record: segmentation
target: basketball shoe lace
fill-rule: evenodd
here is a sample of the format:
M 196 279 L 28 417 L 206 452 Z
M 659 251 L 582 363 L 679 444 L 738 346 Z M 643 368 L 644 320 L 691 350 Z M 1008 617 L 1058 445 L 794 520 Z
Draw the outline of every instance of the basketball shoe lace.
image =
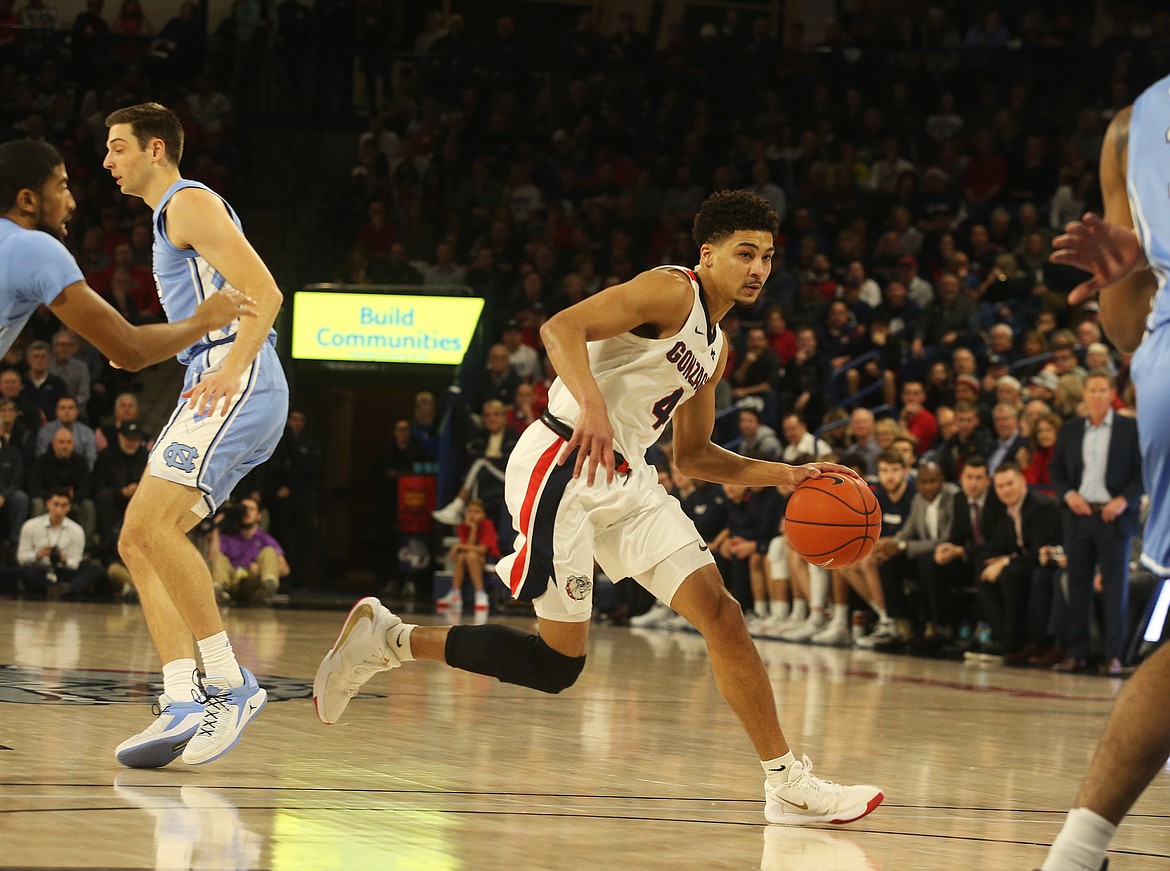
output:
M 192 690 L 192 698 L 205 706 L 205 713 L 197 734 L 210 737 L 215 733 L 219 717 L 223 714 L 228 713 L 231 706 L 226 698 L 228 687 L 221 688 L 216 684 L 209 681 L 207 685 L 200 679 L 199 684 L 199 690 Z
M 832 781 L 820 778 L 812 774 L 812 763 L 807 755 L 802 755 L 798 776 L 788 782 L 786 786 L 794 792 L 803 793 L 813 801 L 806 800 L 810 810 L 824 811 L 830 807 L 831 803 L 839 801 L 846 787 Z M 811 801 L 818 802 L 818 806 L 814 808 Z

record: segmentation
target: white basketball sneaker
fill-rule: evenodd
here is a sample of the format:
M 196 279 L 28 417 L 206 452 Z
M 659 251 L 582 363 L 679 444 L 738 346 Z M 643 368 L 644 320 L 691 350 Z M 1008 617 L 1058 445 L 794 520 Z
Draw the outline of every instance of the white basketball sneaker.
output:
M 851 823 L 869 814 L 880 805 L 884 798 L 884 792 L 877 787 L 868 785 L 845 786 L 813 776 L 811 762 L 806 755 L 793 764 L 788 782 L 776 786 L 765 779 L 765 816 L 768 822 L 783 825 L 801 825 L 823 822 L 834 824 Z
M 194 765 L 212 762 L 232 749 L 239 741 L 245 728 L 266 705 L 267 694 L 250 671 L 241 665 L 240 669 L 244 683 L 238 687 L 227 686 L 226 681 L 206 677 L 200 682 L 206 696 L 201 700 L 206 706 L 200 726 L 182 752 L 183 762 Z
M 323 659 L 316 673 L 313 690 L 315 709 L 322 723 L 333 724 L 339 719 L 349 702 L 365 682 L 375 674 L 402 665 L 387 640 L 387 632 L 402 623 L 401 618 L 389 611 L 375 597 L 367 597 L 358 601 L 350 611 L 333 646 Z
M 133 768 L 159 768 L 167 765 L 182 754 L 187 744 L 196 733 L 204 716 L 206 706 L 202 701 L 190 700 L 185 702 L 172 699 L 164 693 L 158 697 L 158 703 L 154 710 L 157 718 L 146 729 L 120 743 L 115 751 L 116 758 L 123 765 Z

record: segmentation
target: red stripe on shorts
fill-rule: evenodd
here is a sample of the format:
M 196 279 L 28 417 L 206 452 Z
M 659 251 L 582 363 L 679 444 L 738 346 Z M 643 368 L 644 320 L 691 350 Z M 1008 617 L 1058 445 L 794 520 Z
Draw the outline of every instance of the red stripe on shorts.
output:
M 525 567 L 528 557 L 528 547 L 532 532 L 531 527 L 531 518 L 537 502 L 537 496 L 564 441 L 560 437 L 541 455 L 532 472 L 521 508 L 519 527 L 524 537 L 524 541 L 512 566 L 509 582 L 509 586 L 513 596 L 520 590 L 525 574 Z

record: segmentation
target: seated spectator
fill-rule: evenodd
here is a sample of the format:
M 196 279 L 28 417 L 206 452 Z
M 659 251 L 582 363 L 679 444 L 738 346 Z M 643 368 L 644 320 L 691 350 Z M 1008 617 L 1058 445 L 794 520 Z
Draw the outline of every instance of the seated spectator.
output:
M 1016 460 L 1019 450 L 1028 443 L 1020 430 L 1020 413 L 1016 407 L 1008 404 L 1001 403 L 996 405 L 993 411 L 994 444 L 988 457 L 989 472 L 993 475 L 998 466 L 1006 461 Z
M 95 509 L 91 496 L 92 477 L 86 460 L 74 451 L 74 437 L 69 429 L 61 428 L 54 434 L 48 451 L 33 461 L 29 473 L 30 516 L 35 517 L 45 513 L 47 499 L 55 490 L 64 489 L 70 494 L 71 514 L 84 530 L 86 541 L 92 541 L 95 527 Z
M 756 488 L 725 484 L 723 488 L 727 503 L 727 526 L 716 535 L 710 547 L 727 579 L 730 592 L 739 602 L 745 612 L 753 615 L 757 620 L 765 618 L 768 612 L 764 568 L 764 557 L 779 522 L 780 512 L 780 498 L 774 487 Z M 757 612 L 755 605 L 757 594 L 760 607 Z
M 954 374 L 948 362 L 944 360 L 937 360 L 929 365 L 924 384 L 926 395 L 925 407 L 937 415 L 937 409 L 942 405 L 950 406 L 954 405 Z
M 14 447 L 26 462 L 31 460 L 35 443 L 35 436 L 22 417 L 18 415 L 16 403 L 12 400 L 7 398 L 0 398 L 0 437 L 5 445 Z
M 454 246 L 446 241 L 440 241 L 435 248 L 435 262 L 423 271 L 423 284 L 430 286 L 437 286 L 460 285 L 464 283 L 466 268 L 456 262 L 456 252 Z
M 976 565 L 979 575 L 979 598 L 983 612 L 991 627 L 993 641 L 981 648 L 982 653 L 1018 657 L 1028 641 L 1029 629 L 1029 604 L 1035 571 L 1039 566 L 1039 553 L 1042 546 L 1060 543 L 1061 534 L 1059 509 L 1053 498 L 1029 491 L 1021 470 L 1015 462 L 1004 462 L 997 470 L 993 478 L 995 490 L 1005 509 L 995 526 L 987 532 L 987 542 Z
M 11 549 L 7 552 L 0 551 L 0 557 L 4 563 L 9 563 L 15 553 L 21 529 L 28 516 L 29 508 L 29 497 L 24 489 L 25 465 L 23 455 L 19 448 L 6 438 L 6 429 L 11 421 L 5 419 L 16 417 L 10 400 L 0 400 L 0 524 L 4 527 L 0 544 Z M 7 403 L 8 414 L 1 413 Z
M 34 456 L 39 457 L 48 450 L 54 436 L 60 429 L 68 429 L 73 435 L 75 452 L 84 458 L 91 472 L 97 456 L 96 434 L 93 429 L 79 420 L 79 408 L 76 398 L 65 394 L 57 400 L 54 418 L 41 427 L 36 436 L 34 447 Z
M 841 462 L 858 468 L 866 478 L 877 475 L 877 458 L 882 449 L 877 442 L 875 432 L 875 419 L 872 411 L 866 408 L 856 408 L 851 413 L 849 426 L 851 441 Z
M 747 331 L 745 352 L 735 361 L 733 369 L 729 364 L 732 401 L 738 401 L 746 397 L 758 397 L 763 403 L 760 416 L 764 423 L 775 422 L 776 397 L 772 385 L 779 372 L 780 364 L 778 356 L 769 345 L 764 328 L 755 327 Z
M 521 378 L 511 366 L 507 347 L 503 344 L 494 344 L 489 348 L 486 367 L 474 392 L 467 400 L 471 408 L 481 408 L 487 401 L 495 400 L 506 406 L 512 403 L 517 388 L 521 382 Z
M 86 537 L 81 527 L 67 516 L 72 508 L 70 494 L 67 488 L 58 488 L 49 493 L 46 501 L 47 513 L 28 520 L 21 526 L 17 554 L 17 561 L 22 570 L 21 577 L 22 588 L 43 591 L 51 600 L 89 592 L 103 576 L 98 566 L 89 563 L 82 565 L 86 544 Z
M 799 414 L 791 413 L 783 417 L 782 428 L 786 443 L 782 453 L 782 461 L 791 464 L 796 456 L 807 454 L 817 457 L 822 456 L 831 452 L 829 445 L 823 440 L 815 436 L 809 431 L 807 423 Z
M 495 526 L 486 515 L 483 502 L 472 498 L 466 505 L 463 518 L 457 528 L 458 542 L 449 549 L 447 556 L 448 565 L 452 573 L 452 587 L 448 595 L 439 601 L 440 610 L 449 610 L 451 614 L 461 614 L 463 609 L 462 591 L 465 581 L 470 580 L 474 591 L 474 608 L 477 614 L 486 614 L 489 609 L 489 600 L 484 583 L 486 561 L 500 557 L 500 553 Z
M 749 403 L 749 398 L 740 408 L 738 419 L 740 442 L 736 452 L 743 456 L 773 461 L 777 460 L 781 452 L 779 437 L 773 429 L 761 422 L 761 408 Z
M 112 445 L 117 444 L 117 431 L 124 424 L 130 422 L 139 422 L 139 407 L 137 398 L 134 393 L 125 392 L 117 395 L 113 405 L 113 420 L 96 428 L 95 433 L 95 440 L 99 454 Z M 150 443 L 148 438 L 146 447 L 150 449 Z
M 116 557 L 116 543 L 128 503 L 136 490 L 146 468 L 148 456 L 144 443 L 147 437 L 136 422 L 128 422 L 118 430 L 117 447 L 102 452 L 98 457 L 93 470 L 93 486 L 97 537 L 107 557 Z
M 28 368 L 23 379 L 21 397 L 39 407 L 43 421 L 55 419 L 57 401 L 61 396 L 68 395 L 68 388 L 64 381 L 50 372 L 51 346 L 45 341 L 34 341 L 29 345 L 25 355 Z
M 52 344 L 53 357 L 50 362 L 49 371 L 64 381 L 67 387 L 67 392 L 75 398 L 79 409 L 86 410 L 90 397 L 90 376 L 88 367 L 84 361 L 77 356 L 80 350 L 80 340 L 76 333 L 63 328 L 53 335 Z
M 828 364 L 819 350 L 816 330 L 811 327 L 802 327 L 797 330 L 797 351 L 791 362 L 780 372 L 778 408 L 791 410 L 809 420 L 821 420 L 827 408 L 827 385 L 829 373 Z
M 1049 466 L 1054 452 L 1062 422 L 1059 416 L 1050 412 L 1044 412 L 1036 420 L 1032 428 L 1033 432 L 1028 447 L 1029 463 L 1023 468 L 1024 476 L 1029 486 L 1051 495 L 1054 493 Z
M 223 604 L 231 600 L 270 605 L 279 589 L 280 579 L 289 574 L 290 569 L 281 546 L 274 537 L 260 527 L 261 511 L 258 502 L 251 498 L 244 498 L 221 514 L 221 519 L 212 535 L 208 557 L 217 599 Z
M 531 383 L 523 383 L 517 387 L 513 403 L 507 408 L 507 426 L 518 434 L 520 434 L 540 417 L 540 412 L 537 408 L 535 390 Z
M 981 425 L 979 413 L 975 405 L 967 400 L 956 404 L 954 411 L 955 433 L 941 445 L 937 458 L 946 480 L 954 482 L 958 480 L 967 457 L 977 454 L 985 458 L 989 456 L 993 447 L 992 437 Z
M 921 455 L 934 446 L 938 433 L 938 423 L 936 417 L 926 406 L 926 394 L 923 384 L 918 381 L 905 381 L 901 393 L 902 406 L 899 417 L 902 424 L 914 441 L 917 454 Z
M 520 323 L 513 319 L 506 324 L 501 338 L 501 342 L 507 350 L 509 362 L 512 368 L 521 379 L 529 383 L 536 381 L 542 373 L 542 368 L 539 353 L 532 347 L 522 341 L 523 335 Z
M 789 327 L 782 308 L 778 306 L 770 306 L 765 313 L 765 330 L 769 346 L 776 355 L 780 366 L 787 366 L 797 352 L 797 342 L 796 335 Z
M 956 577 L 954 569 L 939 564 L 934 558 L 937 547 L 951 538 L 957 487 L 944 481 L 941 470 L 936 463 L 928 462 L 919 466 L 916 478 L 916 493 L 911 501 L 907 521 L 893 537 L 882 537 L 874 547 L 887 606 L 895 616 L 903 614 L 919 624 L 912 627 L 912 635 L 921 637 L 930 649 L 949 637 L 948 627 L 953 623 L 953 591 L 960 579 Z M 910 607 L 905 594 L 906 581 L 913 581 L 920 599 L 916 606 Z
M 507 427 L 505 405 L 497 400 L 489 400 L 483 404 L 482 414 L 483 426 L 465 446 L 465 462 L 469 464 L 459 492 L 453 501 L 431 515 L 440 522 L 453 527 L 461 521 L 468 499 L 477 498 L 483 502 L 489 517 L 499 512 L 503 505 L 503 492 L 504 472 L 508 459 L 518 440 L 518 435 Z

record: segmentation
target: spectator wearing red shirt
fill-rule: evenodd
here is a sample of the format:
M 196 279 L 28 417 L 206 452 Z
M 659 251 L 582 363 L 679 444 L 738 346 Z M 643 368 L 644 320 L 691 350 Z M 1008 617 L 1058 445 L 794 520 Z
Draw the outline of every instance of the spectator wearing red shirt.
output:
M 933 413 L 925 407 L 926 393 L 923 384 L 917 381 L 908 381 L 903 384 L 901 394 L 902 408 L 900 416 L 902 424 L 910 435 L 915 440 L 916 450 L 919 456 L 932 447 L 938 435 L 938 423 Z
M 781 366 L 787 365 L 795 355 L 797 350 L 797 342 L 795 333 L 790 328 L 781 308 L 777 306 L 770 306 L 765 313 L 765 328 L 768 344 L 778 357 Z
M 459 542 L 452 546 L 448 553 L 448 559 L 453 575 L 451 592 L 439 602 L 440 611 L 449 609 L 452 614 L 462 614 L 462 589 L 465 581 L 470 580 L 474 590 L 474 607 L 477 614 L 486 614 L 489 609 L 489 601 L 484 586 L 485 565 L 488 559 L 496 559 L 500 554 L 496 530 L 493 523 L 486 515 L 483 503 L 473 498 L 468 502 L 464 512 L 464 518 L 457 528 Z

